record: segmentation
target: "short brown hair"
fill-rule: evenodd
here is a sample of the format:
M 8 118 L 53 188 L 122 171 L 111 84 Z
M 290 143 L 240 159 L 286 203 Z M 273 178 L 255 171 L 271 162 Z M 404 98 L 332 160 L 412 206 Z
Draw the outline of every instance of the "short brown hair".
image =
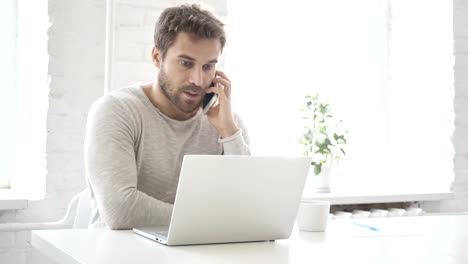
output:
M 155 47 L 162 53 L 163 59 L 168 49 L 174 42 L 178 32 L 184 32 L 193 34 L 200 38 L 218 38 L 221 44 L 221 49 L 223 49 L 226 42 L 226 38 L 224 28 L 224 24 L 210 12 L 206 10 L 202 10 L 199 5 L 194 4 L 190 5 L 185 4 L 180 6 L 167 8 L 163 11 L 155 25 L 154 40 Z

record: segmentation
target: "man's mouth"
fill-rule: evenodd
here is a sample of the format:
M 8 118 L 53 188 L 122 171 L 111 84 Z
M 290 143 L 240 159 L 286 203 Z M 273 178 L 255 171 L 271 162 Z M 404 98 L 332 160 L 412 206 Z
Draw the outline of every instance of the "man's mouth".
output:
M 184 95 L 190 99 L 196 99 L 200 97 L 201 97 L 201 93 L 196 92 L 188 90 L 187 90 L 183 92 Z

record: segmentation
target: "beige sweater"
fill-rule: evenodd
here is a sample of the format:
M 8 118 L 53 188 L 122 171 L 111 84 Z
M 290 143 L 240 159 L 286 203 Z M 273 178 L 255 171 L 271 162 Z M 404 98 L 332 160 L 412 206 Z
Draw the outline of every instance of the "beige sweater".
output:
M 216 129 L 210 124 L 206 116 L 199 111 L 193 118 L 185 121 L 177 121 L 166 116 L 153 106 L 140 85 L 117 90 L 101 98 L 93 104 L 89 113 L 86 132 L 85 147 L 85 167 L 87 181 L 93 203 L 93 212 L 89 227 L 109 227 L 113 229 L 127 229 L 139 226 L 152 226 L 167 225 L 170 219 L 176 191 L 182 159 L 185 154 L 250 155 L 247 132 L 241 120 L 234 114 L 235 120 L 241 129 L 238 133 L 228 138 L 220 139 Z

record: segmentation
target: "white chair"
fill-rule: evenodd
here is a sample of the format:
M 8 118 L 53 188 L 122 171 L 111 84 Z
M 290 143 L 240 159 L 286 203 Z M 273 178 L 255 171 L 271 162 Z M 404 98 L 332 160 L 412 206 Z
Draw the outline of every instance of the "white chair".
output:
M 73 229 L 79 229 L 88 228 L 88 225 L 90 221 L 92 213 L 92 207 L 91 194 L 89 189 L 88 188 L 77 194 L 79 195 L 77 208 L 76 211 L 73 227 Z
M 0 224 L 0 232 L 5 231 L 11 232 L 18 231 L 30 230 L 53 229 L 59 229 L 68 228 L 71 226 L 75 229 L 84 228 L 88 228 L 88 224 L 90 221 L 92 213 L 92 209 L 91 195 L 89 189 L 85 189 L 79 193 L 74 196 L 69 203 L 67 210 L 63 218 L 57 221 L 51 222 L 42 222 L 20 223 L 6 223 Z M 77 207 L 75 215 L 71 215 L 70 213 L 75 206 L 76 203 Z

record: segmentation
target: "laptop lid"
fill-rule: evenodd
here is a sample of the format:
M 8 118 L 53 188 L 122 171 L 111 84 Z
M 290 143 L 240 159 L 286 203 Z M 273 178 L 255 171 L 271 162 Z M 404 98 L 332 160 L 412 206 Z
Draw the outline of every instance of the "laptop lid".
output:
M 306 179 L 310 165 L 311 157 L 270 157 L 226 155 L 186 155 L 183 160 L 167 241 L 168 245 L 202 244 L 253 241 L 273 240 L 289 238 L 292 230 Z

